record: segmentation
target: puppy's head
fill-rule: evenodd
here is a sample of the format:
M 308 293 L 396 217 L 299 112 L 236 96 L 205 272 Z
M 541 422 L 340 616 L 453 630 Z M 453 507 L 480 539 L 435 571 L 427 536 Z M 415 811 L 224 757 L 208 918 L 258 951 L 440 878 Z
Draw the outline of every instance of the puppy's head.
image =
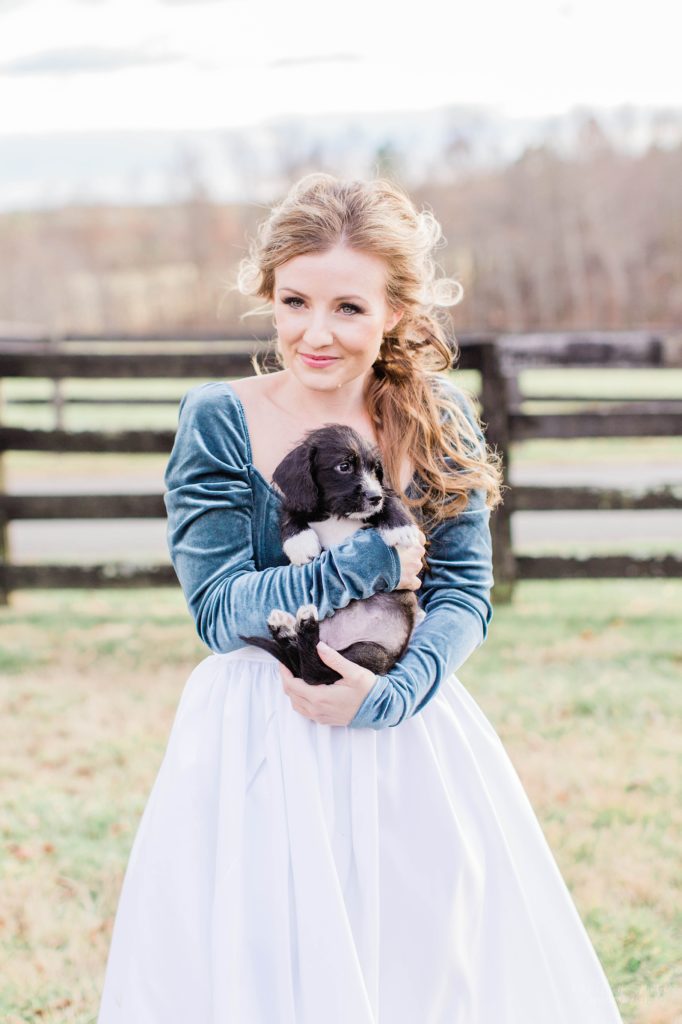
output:
M 273 473 L 273 482 L 280 488 L 287 506 L 310 515 L 314 512 L 362 520 L 380 511 L 384 500 L 383 469 L 378 449 L 367 441 L 354 429 L 341 424 L 330 424 L 308 432 L 301 443 L 284 457 Z

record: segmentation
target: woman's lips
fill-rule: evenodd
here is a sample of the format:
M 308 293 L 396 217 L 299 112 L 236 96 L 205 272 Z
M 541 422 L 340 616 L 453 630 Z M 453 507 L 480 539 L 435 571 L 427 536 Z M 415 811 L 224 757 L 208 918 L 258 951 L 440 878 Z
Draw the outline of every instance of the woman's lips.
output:
M 314 357 L 303 353 L 299 353 L 300 358 L 308 365 L 319 367 L 326 366 L 336 361 L 337 357 Z

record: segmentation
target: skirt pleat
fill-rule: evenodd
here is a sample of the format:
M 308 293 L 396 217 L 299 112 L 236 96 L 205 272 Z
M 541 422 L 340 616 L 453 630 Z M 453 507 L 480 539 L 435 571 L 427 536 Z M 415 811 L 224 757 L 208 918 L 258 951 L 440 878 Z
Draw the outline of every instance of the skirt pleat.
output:
M 163 759 L 138 827 L 121 888 L 97 1024 L 551 1024 L 622 1024 L 602 968 L 518 776 L 495 730 L 456 676 L 451 676 L 421 712 L 394 728 L 375 730 L 319 725 L 296 713 L 282 687 L 278 662 L 257 648 L 245 647 L 225 655 L 210 655 L 194 669 L 183 689 Z

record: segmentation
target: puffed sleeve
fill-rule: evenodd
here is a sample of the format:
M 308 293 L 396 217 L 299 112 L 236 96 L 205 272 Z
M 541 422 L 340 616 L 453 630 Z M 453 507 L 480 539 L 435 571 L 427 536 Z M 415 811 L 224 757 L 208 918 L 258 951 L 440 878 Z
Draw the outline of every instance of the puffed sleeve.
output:
M 430 534 L 429 567 L 417 596 L 426 616 L 415 628 L 407 651 L 389 673 L 379 676 L 348 725 L 378 729 L 395 726 L 420 711 L 436 693 L 442 681 L 459 668 L 485 639 L 493 614 L 490 593 L 493 584 L 490 512 L 485 503 L 485 493 L 481 490 L 471 490 L 466 508 L 457 516 L 443 521 Z M 447 390 L 457 400 L 475 429 L 479 441 L 483 443 L 483 435 L 475 422 L 468 400 L 447 381 Z
M 355 599 L 364 599 L 379 591 L 394 589 L 400 579 L 400 561 L 396 549 L 388 546 L 375 529 L 360 530 L 341 544 L 323 552 L 305 566 L 287 565 L 255 570 L 251 530 L 253 499 L 243 427 L 223 383 L 214 382 L 189 389 L 180 402 L 177 433 L 164 476 L 168 550 L 200 638 L 215 653 L 225 653 L 245 645 L 237 634 L 268 636 L 266 622 L 271 609 L 278 608 L 295 614 L 300 604 L 315 603 L 322 619 Z

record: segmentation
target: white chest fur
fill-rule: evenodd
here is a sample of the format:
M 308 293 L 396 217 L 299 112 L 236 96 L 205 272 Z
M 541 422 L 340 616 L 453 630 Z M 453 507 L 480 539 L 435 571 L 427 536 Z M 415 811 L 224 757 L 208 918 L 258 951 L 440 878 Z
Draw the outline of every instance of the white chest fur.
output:
M 333 516 L 321 521 L 313 521 L 308 524 L 316 533 L 323 548 L 328 549 L 340 543 L 356 532 L 363 525 L 356 520 Z

